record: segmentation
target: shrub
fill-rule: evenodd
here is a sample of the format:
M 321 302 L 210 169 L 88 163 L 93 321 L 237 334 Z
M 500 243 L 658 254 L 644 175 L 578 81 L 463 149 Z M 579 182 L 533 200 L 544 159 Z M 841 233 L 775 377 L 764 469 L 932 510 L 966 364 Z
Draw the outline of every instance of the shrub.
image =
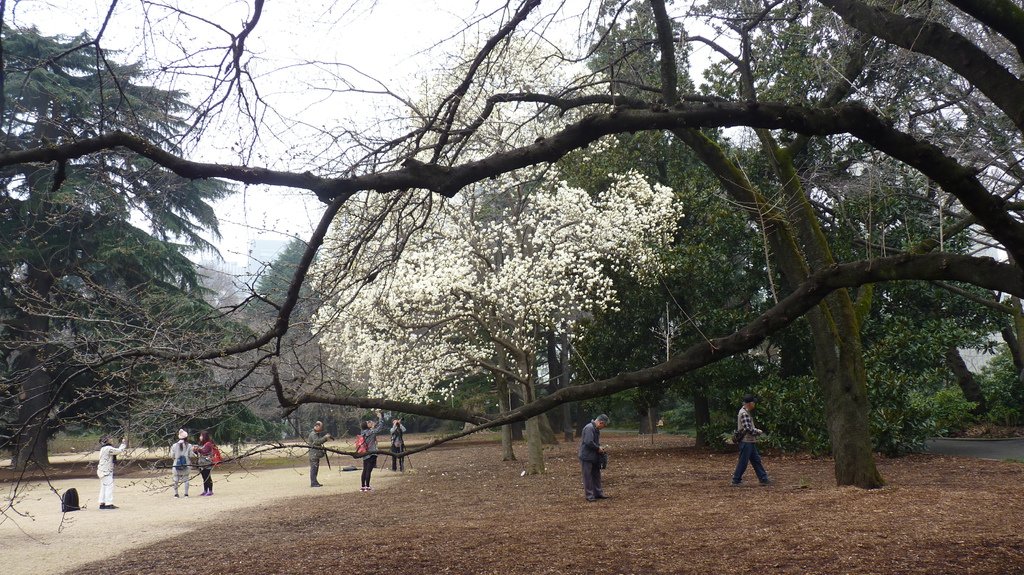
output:
M 874 449 L 888 456 L 896 456 L 923 450 L 925 439 L 934 434 L 935 425 L 930 413 L 927 399 L 916 388 L 913 378 L 900 373 L 889 371 L 878 371 L 869 383 L 869 397 L 872 408 L 869 420 Z
M 976 377 L 988 404 L 987 420 L 993 424 L 1008 426 L 1019 425 L 1024 422 L 1024 387 L 1007 351 L 1003 350 L 988 363 Z
M 692 403 L 680 403 L 675 407 L 661 413 L 663 424 L 662 431 L 670 433 L 683 433 L 691 431 L 695 428 L 695 411 Z
M 976 407 L 977 403 L 968 401 L 964 396 L 961 389 L 957 387 L 950 387 L 941 390 L 928 399 L 927 406 L 934 423 L 932 432 L 937 435 L 946 435 L 964 430 L 970 424 L 974 422 L 975 418 L 972 414 L 972 410 Z
M 831 449 L 826 429 L 823 400 L 815 378 L 808 376 L 785 378 L 772 376 L 762 381 L 757 390 L 760 400 L 754 417 L 758 427 L 766 431 L 766 435 L 762 440 L 762 444 L 788 451 L 805 450 L 817 455 L 830 453 Z M 730 430 L 736 426 L 734 420 Z

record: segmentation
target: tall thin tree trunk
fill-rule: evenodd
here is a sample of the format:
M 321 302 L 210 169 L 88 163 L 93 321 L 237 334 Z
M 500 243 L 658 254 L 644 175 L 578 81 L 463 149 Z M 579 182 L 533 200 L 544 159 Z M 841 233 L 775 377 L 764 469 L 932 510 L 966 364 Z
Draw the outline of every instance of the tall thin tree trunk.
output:
M 511 411 L 510 392 L 506 376 L 499 374 L 496 378 L 496 393 L 498 398 L 499 410 L 502 415 L 506 414 Z M 501 427 L 502 461 L 515 461 L 516 458 L 513 447 L 512 426 L 506 424 Z M 498 355 L 498 361 L 500 365 L 507 365 L 506 356 L 503 349 L 499 348 L 496 351 Z
M 523 386 L 515 384 L 509 387 L 512 392 L 509 396 L 510 406 L 510 410 L 515 409 L 523 405 L 524 400 L 521 392 L 516 390 Z M 520 441 L 524 440 L 524 426 L 523 422 L 515 422 L 508 425 L 511 435 L 512 441 Z
M 1018 375 L 1018 383 L 1024 386 L 1024 310 L 1022 307 L 1020 298 L 1014 296 L 1009 299 L 1013 310 L 1012 319 L 1012 330 L 1003 330 L 1004 339 L 1010 347 L 1011 353 Z
M 1005 327 L 1001 330 L 1001 334 L 1007 346 L 1010 353 L 1012 362 L 1017 372 L 1024 371 L 1024 360 L 1018 347 L 1018 339 L 1014 333 L 1014 330 L 1010 327 Z
M 958 349 L 954 346 L 946 350 L 945 358 L 947 365 L 952 371 L 963 394 L 966 399 L 976 404 L 971 413 L 977 416 L 987 413 L 987 406 L 980 386 L 963 359 Z
M 710 423 L 710 407 L 707 395 L 703 385 L 695 385 L 693 393 L 693 398 L 696 432 L 695 447 L 704 447 L 708 446 L 708 427 Z
M 549 393 L 555 393 L 565 385 L 563 376 L 564 366 L 562 356 L 559 352 L 559 339 L 553 331 L 548 331 L 546 335 L 546 352 L 549 378 L 548 385 Z M 565 409 L 562 408 L 548 412 L 548 420 L 549 426 L 552 430 L 552 440 L 554 435 L 554 429 L 565 430 L 567 422 Z
M 656 423 L 660 417 L 657 406 L 646 406 L 648 407 L 641 412 L 639 432 L 641 435 L 652 434 L 656 434 L 658 431 Z
M 562 368 L 560 376 L 562 388 L 567 388 L 571 383 L 571 367 L 569 351 L 569 334 L 564 331 L 560 334 L 560 364 Z M 574 429 L 572 417 L 572 409 L 569 403 L 565 403 L 561 405 L 562 413 L 562 420 L 563 424 L 562 428 L 565 441 L 569 442 L 574 440 Z
M 555 436 L 554 430 L 551 424 L 547 413 L 543 413 L 538 416 L 538 420 L 542 443 L 545 445 L 556 445 L 558 442 Z
M 530 475 L 545 473 L 543 453 L 543 435 L 541 429 L 541 419 L 545 416 L 541 414 L 528 419 L 525 426 L 528 458 L 525 472 Z M 518 375 L 523 378 L 518 386 L 521 390 L 523 402 L 528 405 L 536 399 L 535 382 L 535 373 L 534 364 L 526 355 L 517 358 Z

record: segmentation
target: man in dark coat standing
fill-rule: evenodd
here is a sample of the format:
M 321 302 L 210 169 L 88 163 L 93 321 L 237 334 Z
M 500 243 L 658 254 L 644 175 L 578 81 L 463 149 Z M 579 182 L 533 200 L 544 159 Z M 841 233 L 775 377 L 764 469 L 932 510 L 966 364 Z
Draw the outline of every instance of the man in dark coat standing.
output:
M 600 462 L 601 454 L 605 452 L 605 447 L 600 444 L 600 430 L 607 426 L 609 419 L 607 415 L 601 414 L 583 428 L 578 454 L 582 467 L 583 484 L 586 498 L 589 502 L 608 498 L 603 492 L 601 481 L 601 467 Z

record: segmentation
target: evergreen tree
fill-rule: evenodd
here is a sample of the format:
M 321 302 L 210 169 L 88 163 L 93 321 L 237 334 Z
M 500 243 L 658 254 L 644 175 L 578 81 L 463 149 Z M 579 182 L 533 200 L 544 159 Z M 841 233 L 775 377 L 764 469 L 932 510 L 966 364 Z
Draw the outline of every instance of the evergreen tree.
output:
M 211 202 L 225 195 L 230 189 L 219 181 L 187 181 L 145 159 L 116 149 L 50 165 L 31 163 L 0 170 L 3 189 L 0 193 L 0 284 L 4 365 L 3 422 L 16 465 L 47 464 L 46 438 L 56 422 L 75 408 L 91 402 L 102 405 L 105 396 L 77 388 L 86 382 L 102 382 L 108 390 L 135 380 L 126 364 L 104 360 L 139 341 L 169 335 L 157 326 L 173 317 L 178 329 L 194 329 L 194 320 L 208 315 L 207 307 L 199 303 L 200 278 L 186 254 L 192 250 L 213 248 L 201 235 L 205 231 L 217 235 L 217 220 Z M 4 80 L 1 136 L 7 150 L 26 149 L 121 129 L 173 150 L 188 127 L 175 116 L 186 107 L 185 94 L 145 85 L 145 70 L 138 64 L 118 65 L 86 38 L 44 37 L 34 29 L 18 30 L 6 27 L 2 31 Z

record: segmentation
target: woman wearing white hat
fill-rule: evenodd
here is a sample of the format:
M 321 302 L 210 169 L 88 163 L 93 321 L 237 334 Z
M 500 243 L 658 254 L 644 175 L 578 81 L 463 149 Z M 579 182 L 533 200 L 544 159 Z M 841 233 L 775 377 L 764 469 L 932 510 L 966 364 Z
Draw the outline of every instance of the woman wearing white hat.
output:
M 183 429 L 178 430 L 178 441 L 173 444 L 170 450 L 170 454 L 172 462 L 172 472 L 174 492 L 174 497 L 179 497 L 179 484 L 184 483 L 184 497 L 188 497 L 189 493 L 189 478 L 190 468 L 189 461 L 194 447 L 188 443 L 188 433 Z

